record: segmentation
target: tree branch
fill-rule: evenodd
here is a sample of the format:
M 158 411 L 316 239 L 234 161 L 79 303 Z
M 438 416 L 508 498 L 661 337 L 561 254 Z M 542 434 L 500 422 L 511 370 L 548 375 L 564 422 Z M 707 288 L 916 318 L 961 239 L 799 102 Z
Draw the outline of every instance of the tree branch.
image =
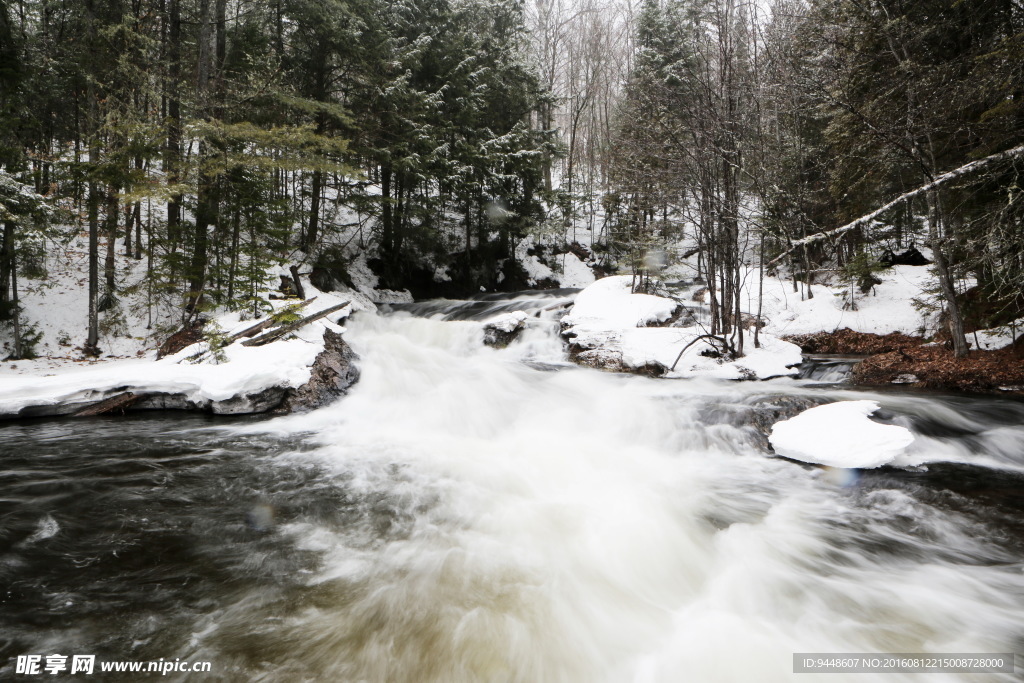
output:
M 793 250 L 804 245 L 838 236 L 857 228 L 873 220 L 899 204 L 936 189 L 956 179 L 979 171 L 1006 160 L 1024 156 L 1024 145 L 1018 146 L 971 162 L 935 177 L 933 181 L 900 195 L 883 206 L 848 223 L 832 230 L 819 232 L 791 242 L 789 247 L 770 262 L 767 267 L 775 265 Z

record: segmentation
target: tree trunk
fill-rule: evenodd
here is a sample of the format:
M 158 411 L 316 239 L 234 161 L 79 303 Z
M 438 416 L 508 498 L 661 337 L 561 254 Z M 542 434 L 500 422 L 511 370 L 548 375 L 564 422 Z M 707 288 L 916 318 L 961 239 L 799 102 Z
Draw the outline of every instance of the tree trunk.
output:
M 12 252 L 11 261 L 11 298 L 13 317 L 14 345 L 14 359 L 22 359 L 24 354 L 21 325 L 21 314 L 17 283 L 17 263 L 14 255 Z
M 116 285 L 116 254 L 115 249 L 116 245 L 119 205 L 116 187 L 109 187 L 107 196 L 106 219 L 106 252 L 104 265 L 105 293 L 109 297 L 114 296 Z
M 307 227 L 304 237 L 302 247 L 308 254 L 315 247 L 318 237 L 319 223 L 319 219 L 323 181 L 323 172 L 319 170 L 315 170 L 312 174 L 311 189 L 311 204 Z
M 99 225 L 99 190 L 94 182 L 90 182 L 88 192 L 88 331 L 85 352 L 90 355 L 98 355 L 98 302 L 99 280 L 98 253 Z
M 0 318 L 6 317 L 6 305 L 11 301 L 10 294 L 10 286 L 12 271 L 14 263 L 14 240 L 15 226 L 12 221 L 5 221 L 3 225 L 3 235 L 0 244 Z
M 392 172 L 390 166 L 384 165 L 380 169 L 382 191 L 381 196 L 382 205 L 381 210 L 381 252 L 385 262 L 390 262 L 394 250 L 393 211 L 391 196 L 391 188 Z
M 180 102 L 181 68 L 181 29 L 180 0 L 168 0 L 167 52 L 168 58 L 167 110 L 168 118 L 167 142 L 164 159 L 164 165 L 168 184 L 175 185 L 180 182 L 180 169 L 182 136 Z M 181 207 L 182 195 L 174 192 L 169 199 L 167 205 L 167 229 L 171 253 L 175 252 L 180 241 Z
M 933 253 L 933 260 L 949 318 L 948 325 L 955 357 L 960 358 L 965 357 L 968 352 L 968 346 L 965 335 L 963 321 L 952 276 L 944 253 L 940 232 L 942 220 L 941 204 L 936 192 L 928 194 L 929 214 L 929 244 Z

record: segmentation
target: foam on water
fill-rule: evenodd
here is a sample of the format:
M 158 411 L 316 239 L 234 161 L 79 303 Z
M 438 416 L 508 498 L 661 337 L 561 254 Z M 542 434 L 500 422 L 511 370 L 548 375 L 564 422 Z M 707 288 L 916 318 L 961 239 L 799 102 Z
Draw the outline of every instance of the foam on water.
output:
M 558 360 L 561 351 L 549 324 L 535 324 L 524 340 L 502 350 L 484 348 L 479 323 L 364 315 L 351 321 L 347 337 L 360 357 L 361 381 L 344 400 L 308 415 L 283 418 L 255 428 L 309 434 L 317 449 L 297 455 L 330 467 L 351 496 L 377 500 L 395 512 L 388 527 L 294 525 L 281 529 L 302 547 L 323 553 L 322 565 L 285 609 L 249 593 L 196 626 L 196 637 L 183 656 L 228 663 L 257 680 L 476 681 L 791 681 L 793 652 L 998 652 L 1019 649 L 1024 631 L 1024 579 L 1019 560 L 988 541 L 985 528 L 957 512 L 926 504 L 896 489 L 864 490 L 838 484 L 826 472 L 757 453 L 740 427 L 703 424 L 699 415 L 710 394 L 739 395 L 751 389 L 728 384 L 674 383 L 581 370 L 542 373 L 522 363 L 523 358 Z M 993 432 L 983 438 L 1019 444 L 1017 432 Z M 960 680 L 934 674 L 928 680 Z

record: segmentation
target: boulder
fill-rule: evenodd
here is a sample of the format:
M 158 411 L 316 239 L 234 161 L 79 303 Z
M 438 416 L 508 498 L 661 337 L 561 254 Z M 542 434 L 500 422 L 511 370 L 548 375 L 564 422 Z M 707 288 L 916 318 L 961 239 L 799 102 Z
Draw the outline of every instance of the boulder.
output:
M 282 414 L 294 412 L 304 412 L 324 406 L 347 393 L 348 389 L 359 380 L 359 371 L 354 362 L 357 357 L 338 332 L 327 329 L 324 333 L 325 349 L 315 358 L 309 381 L 297 389 L 288 389 L 283 391 L 283 398 L 276 407 L 271 406 L 275 414 Z
M 520 310 L 499 315 L 484 322 L 483 328 L 484 334 L 484 344 L 490 346 L 498 348 L 504 348 L 518 337 L 525 328 L 525 323 L 528 315 Z

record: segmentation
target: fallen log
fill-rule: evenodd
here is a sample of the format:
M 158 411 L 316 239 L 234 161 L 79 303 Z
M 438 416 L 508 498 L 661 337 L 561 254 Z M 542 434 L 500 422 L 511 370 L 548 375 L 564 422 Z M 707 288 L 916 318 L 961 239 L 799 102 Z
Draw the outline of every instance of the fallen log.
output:
M 346 301 L 299 320 L 293 323 L 277 328 L 257 337 L 242 342 L 242 346 L 261 346 L 273 342 L 294 331 L 299 329 L 312 322 L 314 322 L 349 305 L 351 303 Z
M 232 343 L 240 339 L 250 337 L 269 328 L 274 326 L 276 322 L 273 316 L 268 316 L 266 319 L 246 329 L 229 336 L 228 343 Z M 316 300 L 316 295 L 312 298 L 305 300 L 298 304 L 296 310 L 300 310 Z
M 77 411 L 72 414 L 73 417 L 87 417 L 103 415 L 115 412 L 123 413 L 142 397 L 132 392 L 124 392 L 88 406 Z
M 902 194 L 879 208 L 844 225 L 828 231 L 823 231 L 792 241 L 787 249 L 766 264 L 767 269 L 772 267 L 798 247 L 837 236 L 864 225 L 885 213 L 899 204 L 936 189 L 952 181 L 987 168 L 997 163 L 1024 156 L 1024 145 L 1018 146 L 971 162 L 935 177 L 932 181 Z

